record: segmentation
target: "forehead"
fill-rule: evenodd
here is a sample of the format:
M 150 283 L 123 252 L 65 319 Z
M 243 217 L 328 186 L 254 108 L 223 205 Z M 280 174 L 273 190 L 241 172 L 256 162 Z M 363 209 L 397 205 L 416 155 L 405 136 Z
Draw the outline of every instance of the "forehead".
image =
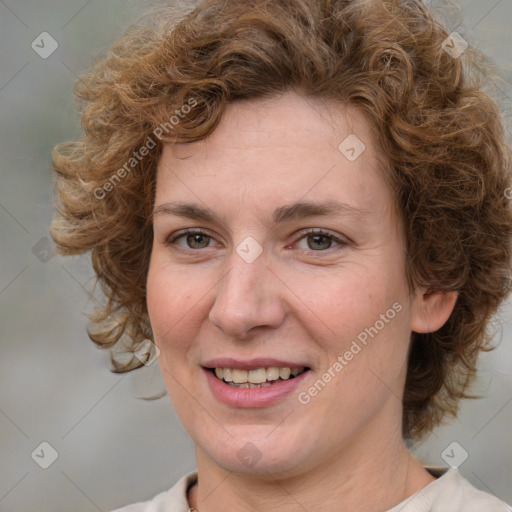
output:
M 363 115 L 352 106 L 302 97 L 293 92 L 269 98 L 237 102 L 228 105 L 216 129 L 206 139 L 188 144 L 165 145 L 158 167 L 156 206 L 163 202 L 185 200 L 215 209 L 238 212 L 253 210 L 274 212 L 276 207 L 306 199 L 313 201 L 338 201 L 365 211 L 370 206 L 382 213 L 387 207 L 389 192 L 383 178 L 369 126 Z
M 193 143 L 184 143 L 166 146 L 175 158 L 188 158 L 193 154 L 214 157 L 216 150 L 223 151 L 228 147 L 232 149 L 262 151 L 288 146 L 297 150 L 299 146 L 312 150 L 325 151 L 327 145 L 337 151 L 339 145 L 347 136 L 358 134 L 365 146 L 372 146 L 372 137 L 367 121 L 355 107 L 344 103 L 305 97 L 293 92 L 288 92 L 270 97 L 238 101 L 228 104 L 223 113 L 220 122 L 214 131 L 206 139 Z

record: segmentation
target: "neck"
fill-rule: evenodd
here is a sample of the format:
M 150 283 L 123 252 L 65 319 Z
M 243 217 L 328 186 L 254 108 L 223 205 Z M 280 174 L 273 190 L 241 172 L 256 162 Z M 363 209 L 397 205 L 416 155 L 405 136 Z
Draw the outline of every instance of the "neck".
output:
M 294 512 L 299 508 L 305 510 L 350 510 L 354 512 L 385 512 L 435 480 L 408 452 L 401 438 L 390 441 L 389 436 L 380 436 L 383 442 L 378 446 L 374 443 L 362 447 L 356 440 L 348 446 L 332 454 L 329 460 L 323 460 L 318 464 L 310 466 L 292 475 L 271 474 L 271 468 L 263 475 L 240 474 L 222 469 L 198 448 L 196 452 L 198 471 L 198 485 L 194 486 L 189 494 L 189 504 L 199 512 L 211 512 L 223 509 L 256 512 L 275 510 L 282 512 Z M 368 439 L 368 432 L 360 437 Z M 379 438 L 372 437 L 379 442 Z

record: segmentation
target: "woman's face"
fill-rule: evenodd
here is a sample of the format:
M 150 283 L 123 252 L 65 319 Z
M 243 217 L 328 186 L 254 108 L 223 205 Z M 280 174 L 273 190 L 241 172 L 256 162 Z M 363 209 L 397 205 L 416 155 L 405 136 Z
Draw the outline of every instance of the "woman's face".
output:
M 154 241 L 147 284 L 148 308 L 164 380 L 177 413 L 196 444 L 198 458 L 231 471 L 281 475 L 308 471 L 340 456 L 364 459 L 383 438 L 400 438 L 403 389 L 409 340 L 417 314 L 414 299 L 408 295 L 405 274 L 404 243 L 401 227 L 393 211 L 393 199 L 379 169 L 376 150 L 364 117 L 353 108 L 304 98 L 291 92 L 270 99 L 235 103 L 228 106 L 217 129 L 207 140 L 185 145 L 165 146 L 158 168 L 154 223 Z M 305 368 L 304 372 L 291 379 L 287 376 Z

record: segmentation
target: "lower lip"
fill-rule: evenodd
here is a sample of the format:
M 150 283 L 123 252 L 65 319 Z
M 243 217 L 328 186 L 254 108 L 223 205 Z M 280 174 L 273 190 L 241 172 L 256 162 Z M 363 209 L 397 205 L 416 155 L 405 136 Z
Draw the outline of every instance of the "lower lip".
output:
M 209 386 L 213 394 L 219 401 L 232 407 L 245 408 L 253 408 L 264 407 L 275 404 L 282 400 L 296 389 L 306 377 L 310 370 L 304 372 L 295 378 L 265 387 L 257 388 L 240 388 L 231 386 L 225 383 L 214 375 L 212 371 L 204 369 Z

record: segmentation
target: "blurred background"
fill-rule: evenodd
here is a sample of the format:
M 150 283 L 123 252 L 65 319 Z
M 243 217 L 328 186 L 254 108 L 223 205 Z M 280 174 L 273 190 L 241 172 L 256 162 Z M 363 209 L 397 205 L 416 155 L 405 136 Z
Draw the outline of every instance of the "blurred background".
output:
M 90 292 L 94 279 L 88 256 L 72 258 L 57 257 L 47 229 L 53 216 L 51 150 L 56 143 L 79 136 L 79 123 L 72 93 L 73 83 L 95 55 L 101 55 L 149 3 L 135 0 L 0 0 L 0 376 L 0 512 L 108 511 L 129 503 L 146 500 L 171 487 L 181 476 L 195 468 L 193 444 L 182 427 L 167 396 L 151 401 L 139 398 L 161 396 L 164 390 L 157 363 L 127 374 L 111 374 L 108 352 L 98 350 L 86 335 L 87 318 L 84 313 L 91 310 L 96 299 Z M 484 399 L 464 402 L 458 420 L 435 431 L 427 441 L 413 450 L 424 464 L 445 466 L 449 457 L 472 484 L 512 504 L 512 310 L 509 299 L 493 323 L 498 349 L 482 356 L 476 390 Z M 463 21 L 451 15 L 447 19 L 448 28 L 459 33 L 471 46 L 480 48 L 493 58 L 502 77 L 512 84 L 512 0 L 464 0 L 459 2 L 464 16 Z M 511 89 L 507 83 L 494 80 L 488 85 L 497 92 L 510 129 Z M 442 8 L 433 0 L 427 5 L 442 12 Z

